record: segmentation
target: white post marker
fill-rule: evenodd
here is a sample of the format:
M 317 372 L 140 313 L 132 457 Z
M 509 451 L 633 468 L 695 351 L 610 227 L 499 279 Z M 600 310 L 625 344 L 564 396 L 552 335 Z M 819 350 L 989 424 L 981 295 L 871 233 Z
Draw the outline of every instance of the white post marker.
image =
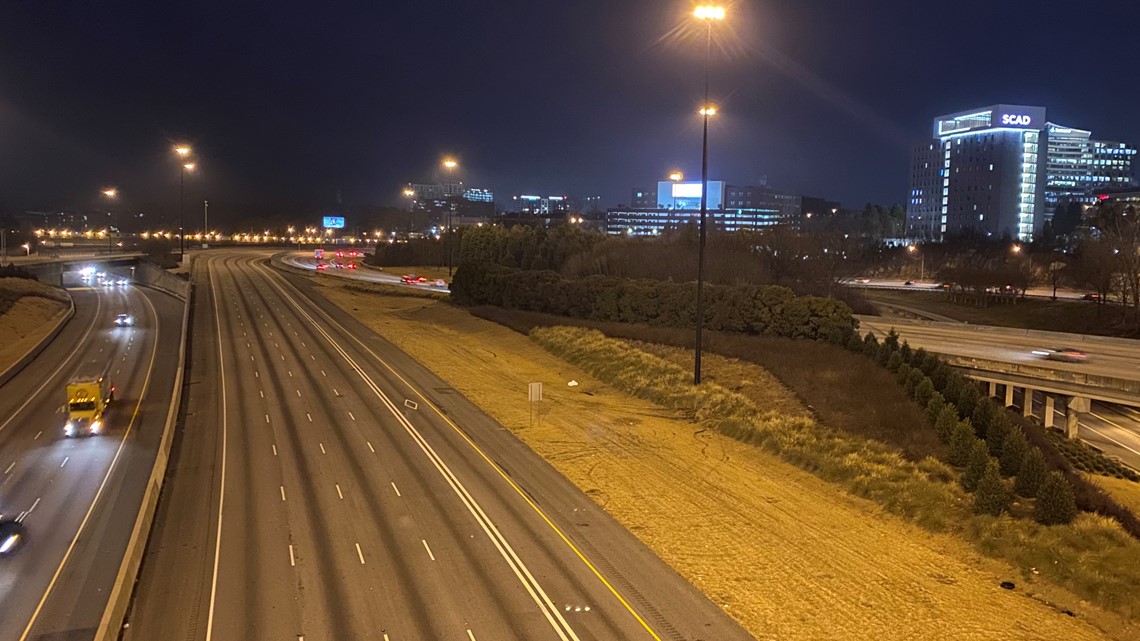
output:
M 528 398 L 530 409 L 530 426 L 534 427 L 534 403 L 542 401 L 542 382 L 532 382 L 528 384 Z

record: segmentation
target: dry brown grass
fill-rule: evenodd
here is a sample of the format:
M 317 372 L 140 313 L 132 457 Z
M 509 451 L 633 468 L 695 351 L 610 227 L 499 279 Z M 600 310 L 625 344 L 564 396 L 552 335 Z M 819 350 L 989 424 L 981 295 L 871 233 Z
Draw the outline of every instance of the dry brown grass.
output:
M 15 301 L 6 312 L 0 314 L 0 353 L 0 372 L 4 371 L 12 365 L 54 328 L 55 320 L 67 310 L 67 305 L 59 301 L 37 296 L 25 296 Z
M 871 438 L 898 448 L 907 459 L 918 461 L 928 456 L 938 459 L 945 459 L 946 449 L 918 406 L 911 401 L 889 371 L 864 357 L 829 343 L 706 331 L 704 343 L 705 353 L 711 352 L 759 365 L 770 372 L 799 398 L 826 425 L 856 435 Z M 538 326 L 572 325 L 597 329 L 608 336 L 638 340 L 692 349 L 693 331 L 631 324 L 601 322 L 491 307 L 472 309 L 473 314 L 490 319 L 524 333 Z
M 1140 516 L 1140 484 L 1129 480 L 1094 474 L 1082 474 L 1086 479 L 1106 492 L 1114 500 L 1134 513 Z
M 1070 594 L 1044 585 L 1025 585 L 1012 567 L 984 558 L 955 537 L 932 534 L 883 513 L 880 507 L 852 496 L 758 448 L 742 444 L 678 419 L 675 412 L 622 394 L 541 349 L 525 337 L 445 304 L 421 299 L 358 295 L 341 289 L 323 289 L 333 303 L 360 312 L 359 318 L 442 376 L 559 469 L 682 574 L 760 639 L 1095 639 L 1106 637 L 1084 619 L 1067 617 L 1043 602 L 1061 603 L 1083 615 L 1091 614 L 1117 638 L 1130 638 L 1112 617 L 1079 604 Z M 533 380 L 546 382 L 544 417 L 540 425 L 529 429 L 527 408 L 500 392 L 505 388 L 522 390 Z M 708 376 L 725 378 L 740 365 L 711 355 L 706 361 Z M 1018 581 L 1015 593 L 998 588 L 999 581 Z M 582 385 L 573 389 L 565 384 L 573 378 Z

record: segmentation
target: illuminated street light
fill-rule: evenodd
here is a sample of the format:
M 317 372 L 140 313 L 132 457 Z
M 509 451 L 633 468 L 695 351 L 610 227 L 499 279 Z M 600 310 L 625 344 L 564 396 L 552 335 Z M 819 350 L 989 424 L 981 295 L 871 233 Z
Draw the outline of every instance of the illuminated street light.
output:
M 118 193 L 117 188 L 110 187 L 102 190 L 102 193 L 105 197 L 111 200 L 116 200 Z M 108 240 L 108 254 L 112 253 L 113 249 L 113 246 L 109 232 L 107 236 Z M 108 210 L 108 230 L 111 226 L 111 222 L 112 212 Z
M 709 89 L 709 73 L 711 62 L 712 24 L 726 19 L 726 12 L 723 6 L 709 5 L 700 5 L 694 8 L 693 14 L 696 19 L 706 22 L 706 48 L 704 82 L 704 100 L 700 111 L 703 121 L 702 160 L 702 182 L 699 227 L 698 273 L 697 286 L 694 369 L 694 386 L 701 382 L 701 365 L 703 318 L 703 280 L 705 268 L 705 250 L 707 238 L 708 151 L 708 129 L 709 119 L 717 113 L 716 107 L 710 102 Z
M 708 21 L 720 21 L 726 19 L 726 9 L 722 6 L 702 5 L 695 7 L 693 14 L 697 19 Z
M 925 258 L 924 253 L 920 252 L 917 245 L 912 244 L 907 246 L 907 251 L 912 254 L 918 254 L 920 257 L 920 281 L 924 280 L 925 272 L 924 264 Z
M 453 270 L 453 241 L 454 231 L 452 227 L 452 217 L 456 206 L 452 196 L 448 193 L 448 216 L 447 220 L 448 250 L 448 270 L 449 280 L 452 276 Z M 458 162 L 454 159 L 449 157 L 445 157 L 442 162 L 442 166 L 448 170 L 449 176 L 453 177 L 455 169 L 458 167 Z
M 31 246 L 30 243 L 25 243 L 20 246 L 26 251 L 26 256 L 30 256 L 30 250 Z
M 683 180 L 684 176 L 683 172 L 679 171 L 673 171 L 668 176 L 671 181 L 675 182 L 679 182 Z
M 185 172 L 195 170 L 195 163 L 191 162 L 180 162 L 180 200 L 179 239 L 180 253 L 179 262 L 183 262 L 185 249 L 184 236 L 184 184 Z M 173 149 L 179 158 L 185 160 L 191 153 L 191 147 L 187 145 L 177 145 Z

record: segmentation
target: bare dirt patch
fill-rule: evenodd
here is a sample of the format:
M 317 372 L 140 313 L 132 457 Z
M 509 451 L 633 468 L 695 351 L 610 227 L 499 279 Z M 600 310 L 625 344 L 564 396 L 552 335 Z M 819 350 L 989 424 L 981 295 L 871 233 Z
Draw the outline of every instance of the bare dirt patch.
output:
M 538 347 L 524 336 L 443 303 L 422 299 L 357 294 L 340 288 L 322 288 L 323 293 L 442 376 L 550 462 L 759 639 L 1109 639 L 1085 619 L 1067 616 L 1045 601 L 1058 601 L 1112 629 L 1112 637 L 1129 639 L 1132 632 L 1061 591 L 1039 585 L 1025 586 L 1011 566 L 980 556 L 967 542 L 919 529 L 755 447 L 701 429 L 673 412 L 618 392 Z M 546 390 L 541 423 L 531 428 L 524 393 L 529 381 L 544 381 Z M 706 356 L 706 373 L 727 380 L 741 364 Z M 765 390 L 761 381 L 753 391 L 766 393 L 788 413 L 808 411 L 782 392 Z M 1016 591 L 1000 589 L 1003 579 L 1018 582 Z M 503 388 L 519 390 L 516 396 L 503 395 Z M 754 371 L 747 380 L 762 380 Z

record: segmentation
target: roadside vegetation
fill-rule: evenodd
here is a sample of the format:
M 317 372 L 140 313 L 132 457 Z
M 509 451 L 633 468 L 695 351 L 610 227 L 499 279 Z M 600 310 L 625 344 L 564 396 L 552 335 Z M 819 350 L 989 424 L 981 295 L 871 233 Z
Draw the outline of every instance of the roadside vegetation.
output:
M 685 418 L 683 412 L 633 397 L 547 352 L 525 336 L 440 301 L 355 293 L 336 287 L 320 291 L 441 376 L 537 452 L 759 639 L 811 640 L 837 638 L 994 640 L 998 639 L 1133 639 L 1127 622 L 1038 577 L 1020 578 L 1011 565 L 981 555 L 960 537 L 924 530 L 886 512 L 878 503 L 857 497 L 761 448 L 732 439 Z M 811 420 L 812 413 L 793 393 L 756 365 L 707 353 L 705 360 L 706 379 L 744 396 L 755 405 L 795 420 Z M 535 410 L 543 420 L 532 424 L 524 390 L 530 381 L 545 382 L 544 399 Z M 1001 589 L 1002 581 L 1015 581 L 1016 590 Z
M 1039 575 L 1131 620 L 1140 617 L 1140 605 L 1133 596 L 1140 591 L 1140 541 L 1130 536 L 1113 518 L 1078 512 L 1071 483 L 1062 472 L 1046 472 L 1032 491 L 1036 498 L 1034 520 L 1010 515 L 1015 483 L 1004 478 L 1000 459 L 991 458 L 984 440 L 976 438 L 971 422 L 956 418 L 948 439 L 956 467 L 928 457 L 916 462 L 906 460 L 898 451 L 882 443 L 833 430 L 810 419 L 787 417 L 755 407 L 745 398 L 713 383 L 692 387 L 688 372 L 675 364 L 593 330 L 565 327 L 534 328 L 530 336 L 546 349 L 627 392 L 687 413 L 692 420 L 733 438 L 768 449 L 785 460 L 883 505 L 886 509 L 933 531 L 958 533 L 987 554 L 1012 562 L 1027 578 Z M 977 474 L 972 499 L 962 484 L 971 474 Z M 980 466 L 970 451 L 980 452 Z M 1034 497 L 1021 497 L 1027 503 Z

